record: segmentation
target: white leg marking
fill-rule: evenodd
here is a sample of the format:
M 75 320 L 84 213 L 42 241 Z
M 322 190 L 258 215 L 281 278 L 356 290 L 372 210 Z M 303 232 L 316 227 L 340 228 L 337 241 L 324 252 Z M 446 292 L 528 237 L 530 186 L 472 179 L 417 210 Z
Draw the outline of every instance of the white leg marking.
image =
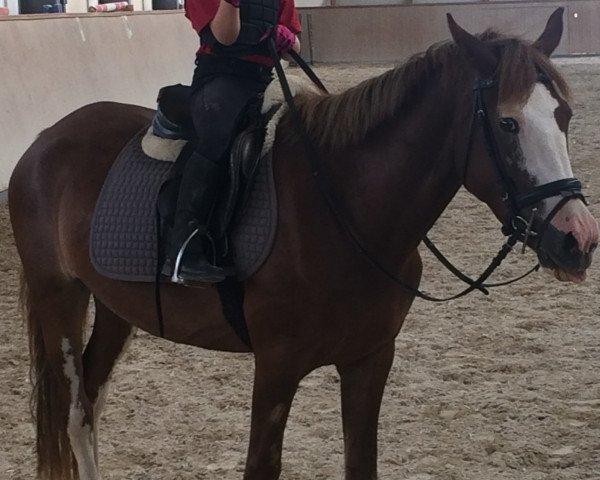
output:
M 75 361 L 72 348 L 68 339 L 63 337 L 62 344 L 63 355 L 65 360 L 63 369 L 65 376 L 70 382 L 70 406 L 68 424 L 68 433 L 72 449 L 77 462 L 80 480 L 100 480 L 94 456 L 94 452 L 92 426 L 84 423 L 84 411 L 79 397 L 80 385 L 80 380 L 75 367 Z
M 98 396 L 94 404 L 93 409 L 94 413 L 93 426 L 93 442 L 94 458 L 96 466 L 99 466 L 98 445 L 98 430 L 99 420 L 105 405 L 106 398 L 108 391 L 108 383 L 110 379 L 108 379 L 106 383 L 99 388 L 98 392 Z

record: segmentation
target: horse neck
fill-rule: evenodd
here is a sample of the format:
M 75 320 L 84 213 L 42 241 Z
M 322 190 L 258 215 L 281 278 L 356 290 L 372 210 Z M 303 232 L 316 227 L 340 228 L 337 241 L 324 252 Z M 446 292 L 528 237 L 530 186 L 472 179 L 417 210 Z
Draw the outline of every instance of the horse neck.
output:
M 329 164 L 335 179 L 336 189 L 342 193 L 343 201 L 367 246 L 387 256 L 401 257 L 414 250 L 454 196 L 461 184 L 456 162 L 464 160 L 460 156 L 467 153 L 463 147 L 468 141 L 472 105 L 470 84 L 467 78 L 450 81 L 440 79 L 409 109 L 399 114 L 394 120 L 371 135 L 360 145 L 335 156 Z

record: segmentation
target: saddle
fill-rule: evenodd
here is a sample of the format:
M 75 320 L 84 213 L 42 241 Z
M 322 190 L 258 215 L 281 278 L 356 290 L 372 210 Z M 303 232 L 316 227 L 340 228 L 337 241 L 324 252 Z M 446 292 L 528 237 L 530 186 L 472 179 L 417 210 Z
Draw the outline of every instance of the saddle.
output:
M 190 92 L 188 87 L 177 85 L 162 89 L 159 96 L 159 109 L 151 124 L 136 134 L 119 154 L 108 174 L 99 196 L 92 221 L 90 243 L 90 259 L 97 272 L 106 277 L 120 281 L 155 282 L 161 259 L 159 254 L 160 234 L 173 221 L 175 204 L 182 163 L 195 147 L 191 119 L 187 111 Z M 278 82 L 273 82 L 266 91 L 261 110 L 257 104 L 249 110 L 241 132 L 234 140 L 231 147 L 229 180 L 212 218 L 211 230 L 214 238 L 217 263 L 225 267 L 228 279 L 216 285 L 221 298 L 225 317 L 244 341 L 249 344 L 244 324 L 242 281 L 257 271 L 268 257 L 274 241 L 277 222 L 277 203 L 272 168 L 271 147 L 274 141 L 277 123 L 286 110 Z M 309 83 L 290 76 L 294 90 L 316 91 Z
M 173 200 L 179 169 L 176 159 L 185 157 L 184 149 L 193 149 L 191 120 L 187 111 L 190 92 L 188 87 L 177 85 L 161 90 L 159 102 L 159 112 L 151 123 L 131 139 L 117 158 L 108 174 L 99 196 L 93 218 L 90 242 L 90 257 L 96 271 L 109 278 L 126 281 L 155 282 L 158 260 L 157 200 L 162 187 L 169 192 L 160 195 L 161 227 L 172 221 Z M 219 260 L 230 254 L 236 277 L 242 281 L 257 271 L 268 256 L 275 234 L 277 219 L 276 195 L 271 164 L 271 147 L 274 141 L 277 123 L 286 111 L 279 82 L 274 81 L 266 90 L 261 108 L 254 104 L 254 121 L 247 121 L 231 149 L 229 182 L 213 218 L 213 236 L 218 239 Z M 320 91 L 308 81 L 299 77 L 287 76 L 292 91 L 319 95 Z M 154 134 L 155 126 L 159 133 L 165 130 L 178 135 L 164 135 L 160 137 Z
M 161 92 L 158 112 L 150 125 L 138 133 L 121 152 L 111 168 L 99 197 L 93 218 L 90 242 L 90 257 L 96 271 L 109 278 L 126 281 L 155 282 L 157 267 L 161 262 L 161 247 L 164 243 L 164 237 L 173 221 L 175 205 L 183 162 L 196 146 L 191 134 L 191 119 L 182 113 L 190 91 L 187 87 L 175 86 Z M 216 263 L 224 267 L 229 276 L 242 280 L 248 277 L 257 270 L 268 256 L 275 234 L 277 219 L 276 197 L 271 164 L 270 146 L 274 139 L 271 135 L 265 144 L 265 126 L 271 122 L 267 130 L 273 130 L 274 116 L 279 117 L 284 112 L 277 101 L 264 116 L 255 105 L 243 125 L 245 127 L 232 143 L 228 181 L 213 213 L 210 227 L 213 240 Z M 160 132 L 168 131 L 168 135 L 159 138 L 154 132 L 155 127 Z
M 213 238 L 220 241 L 224 240 L 235 213 L 244 211 L 250 191 L 248 187 L 253 183 L 261 157 L 262 148 L 264 143 L 266 126 L 280 105 L 275 106 L 265 113 L 261 113 L 262 96 L 258 101 L 247 105 L 245 110 L 240 116 L 240 122 L 236 129 L 237 133 L 232 142 L 229 154 L 229 164 L 227 181 L 216 204 L 209 229 Z M 183 166 L 196 145 L 195 133 L 189 108 L 191 93 L 191 87 L 179 84 L 165 87 L 159 91 L 157 112 L 152 123 L 152 134 L 166 140 L 188 142 L 177 156 L 172 172 L 159 193 L 158 206 L 163 225 L 168 228 L 173 223 L 175 206 Z

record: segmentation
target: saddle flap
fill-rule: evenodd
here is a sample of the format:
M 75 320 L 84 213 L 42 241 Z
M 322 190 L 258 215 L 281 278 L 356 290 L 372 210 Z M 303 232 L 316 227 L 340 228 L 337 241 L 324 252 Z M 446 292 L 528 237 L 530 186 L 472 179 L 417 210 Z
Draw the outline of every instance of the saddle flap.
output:
M 260 162 L 265 133 L 264 122 L 260 122 L 248 128 L 239 134 L 233 141 L 230 154 L 229 177 L 229 185 L 225 188 L 214 217 L 213 228 L 216 238 L 224 237 L 233 217 L 241 215 L 246 204 L 250 190 L 249 186 L 251 185 Z

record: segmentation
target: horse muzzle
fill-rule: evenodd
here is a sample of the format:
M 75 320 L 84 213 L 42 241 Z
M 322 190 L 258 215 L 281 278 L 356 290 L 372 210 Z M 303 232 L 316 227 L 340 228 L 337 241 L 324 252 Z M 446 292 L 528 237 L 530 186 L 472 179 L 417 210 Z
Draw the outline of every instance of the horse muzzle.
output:
M 582 202 L 574 199 L 563 206 L 542 232 L 536 249 L 541 266 L 550 270 L 558 280 L 579 283 L 585 280 L 587 268 L 591 265 L 593 254 L 598 244 L 599 231 L 597 222 Z
M 591 265 L 593 253 L 593 249 L 588 252 L 582 252 L 575 237 L 571 232 L 567 233 L 560 231 L 553 226 L 549 225 L 540 242 L 537 249 L 538 258 L 541 266 L 551 270 L 556 278 L 561 281 L 571 281 L 577 283 L 582 282 L 586 277 L 586 270 Z

